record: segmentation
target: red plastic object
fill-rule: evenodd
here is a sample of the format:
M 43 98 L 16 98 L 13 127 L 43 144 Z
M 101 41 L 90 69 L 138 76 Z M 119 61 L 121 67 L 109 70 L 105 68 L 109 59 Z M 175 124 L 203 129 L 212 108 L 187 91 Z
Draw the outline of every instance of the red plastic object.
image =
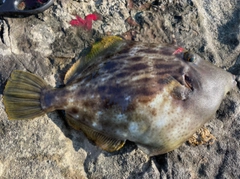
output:
M 95 21 L 100 19 L 100 18 L 99 14 L 94 13 L 92 14 L 87 15 L 83 20 L 80 16 L 76 16 L 76 19 L 71 20 L 70 23 L 72 26 L 81 27 L 87 30 L 91 30 L 92 28 L 92 21 Z

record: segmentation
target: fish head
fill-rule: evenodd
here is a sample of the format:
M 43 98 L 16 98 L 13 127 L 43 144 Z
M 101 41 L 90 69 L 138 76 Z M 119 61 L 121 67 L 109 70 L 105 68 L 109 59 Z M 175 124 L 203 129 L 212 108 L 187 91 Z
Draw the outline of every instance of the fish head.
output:
M 207 113 L 207 111 L 215 111 L 218 109 L 221 102 L 229 91 L 236 85 L 235 76 L 228 72 L 216 66 L 205 60 L 197 54 L 190 52 L 183 52 L 181 55 L 181 60 L 184 64 L 184 68 L 182 74 L 182 78 L 181 83 L 192 91 L 191 102 L 197 104 L 199 109 L 203 109 L 202 113 Z
M 163 89 L 160 94 L 151 101 L 149 105 L 155 104 L 158 114 L 155 118 L 153 114 L 149 119 L 149 121 L 153 121 L 153 127 L 149 127 L 151 132 L 139 140 L 138 146 L 144 151 L 151 156 L 165 153 L 175 149 L 188 139 L 201 127 L 208 121 L 209 121 L 216 112 L 225 96 L 236 84 L 234 75 L 208 62 L 198 55 L 194 53 L 184 51 L 174 55 L 176 56 L 167 62 L 170 64 L 178 64 L 170 67 L 174 70 L 166 70 L 166 64 L 164 69 L 160 69 L 158 70 L 166 71 L 168 79 L 170 79 L 168 83 L 163 83 Z M 173 48 L 168 55 L 171 56 Z M 165 96 L 161 93 L 167 92 Z M 145 113 L 149 114 L 146 108 Z M 142 107 L 141 111 L 144 111 L 144 107 Z M 166 95 L 170 94 L 170 98 Z M 164 100 L 160 99 L 164 96 Z M 158 106 L 162 107 L 157 108 Z

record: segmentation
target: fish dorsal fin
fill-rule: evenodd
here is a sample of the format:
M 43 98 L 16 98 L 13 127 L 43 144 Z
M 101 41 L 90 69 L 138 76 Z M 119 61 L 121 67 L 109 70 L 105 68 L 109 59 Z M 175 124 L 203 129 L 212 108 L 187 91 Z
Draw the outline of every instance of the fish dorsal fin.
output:
M 83 69 L 92 64 L 102 56 L 108 56 L 112 55 L 118 51 L 124 43 L 124 39 L 118 36 L 106 36 L 108 37 L 104 37 L 99 41 L 93 44 L 86 56 L 83 57 L 74 64 L 73 65 L 67 72 L 65 76 L 64 83 L 65 84 L 67 84 L 75 78 L 78 74 L 82 72 Z
M 68 114 L 66 114 L 66 118 L 69 125 L 75 129 L 77 130 L 81 130 L 89 140 L 95 144 L 95 145 L 108 152 L 112 152 L 116 151 L 120 149 L 124 146 L 125 142 L 125 140 L 118 140 L 107 136 L 99 132 L 98 132 L 85 124 L 78 121 L 77 121 Z

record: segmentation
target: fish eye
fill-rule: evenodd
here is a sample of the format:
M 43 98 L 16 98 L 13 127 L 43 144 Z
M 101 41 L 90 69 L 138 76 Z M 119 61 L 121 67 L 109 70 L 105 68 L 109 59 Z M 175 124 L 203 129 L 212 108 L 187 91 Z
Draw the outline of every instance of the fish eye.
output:
M 190 62 L 194 62 L 195 58 L 194 54 L 193 54 L 189 52 L 184 52 L 183 57 L 184 60 Z

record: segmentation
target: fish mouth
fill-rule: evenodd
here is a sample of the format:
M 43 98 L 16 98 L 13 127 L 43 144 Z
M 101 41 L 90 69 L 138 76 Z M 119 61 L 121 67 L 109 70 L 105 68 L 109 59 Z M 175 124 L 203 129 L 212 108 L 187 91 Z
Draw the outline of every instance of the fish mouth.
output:
M 191 78 L 185 74 L 183 76 L 183 82 L 184 86 L 191 90 L 192 92 L 194 90 Z

